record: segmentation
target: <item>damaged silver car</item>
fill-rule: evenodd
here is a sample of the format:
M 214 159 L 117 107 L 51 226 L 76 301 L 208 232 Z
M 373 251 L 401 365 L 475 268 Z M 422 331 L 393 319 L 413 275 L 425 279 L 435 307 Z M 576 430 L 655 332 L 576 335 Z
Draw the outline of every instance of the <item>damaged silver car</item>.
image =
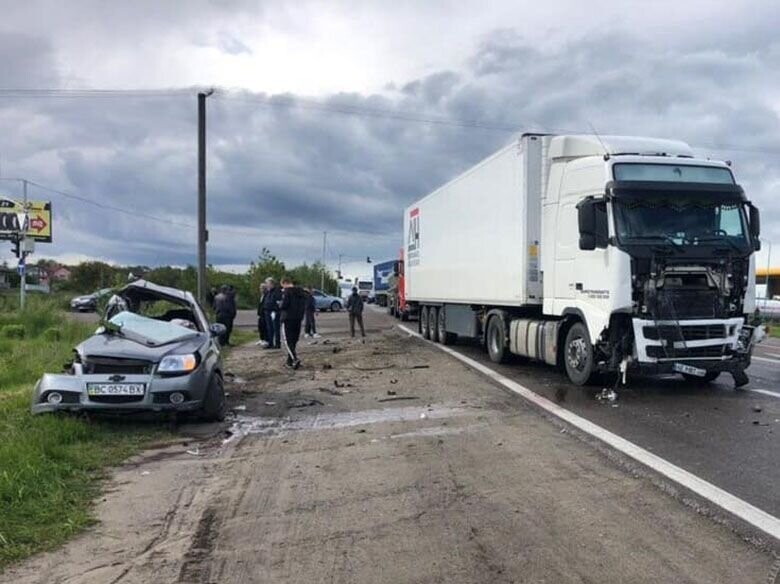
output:
M 138 280 L 122 288 L 109 302 L 103 322 L 94 335 L 75 347 L 73 360 L 62 374 L 44 374 L 35 387 L 32 406 L 33 413 L 60 411 L 111 411 L 192 412 L 209 421 L 224 420 L 226 405 L 223 384 L 223 368 L 218 338 L 226 331 L 222 324 L 209 324 L 204 312 L 191 293 Z

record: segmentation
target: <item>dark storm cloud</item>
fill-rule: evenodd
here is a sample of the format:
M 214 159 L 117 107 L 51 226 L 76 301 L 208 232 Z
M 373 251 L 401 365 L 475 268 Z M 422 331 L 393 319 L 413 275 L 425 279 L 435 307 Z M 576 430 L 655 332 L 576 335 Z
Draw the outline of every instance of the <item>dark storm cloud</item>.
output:
M 220 93 L 209 99 L 209 186 L 210 262 L 246 264 L 265 246 L 293 261 L 319 258 L 322 230 L 329 231 L 329 260 L 339 253 L 387 258 L 398 253 L 402 208 L 506 143 L 513 134 L 505 129 L 567 131 L 634 134 L 684 139 L 713 157 L 731 159 L 751 198 L 763 206 L 766 230 L 776 239 L 780 233 L 780 206 L 773 190 L 780 185 L 780 121 L 778 117 L 778 70 L 780 51 L 772 42 L 746 50 L 720 45 L 717 49 L 650 46 L 613 32 L 581 38 L 556 47 L 535 47 L 507 29 L 488 35 L 461 70 L 437 72 L 419 79 L 389 84 L 382 95 L 336 94 L 316 102 L 293 95 L 265 95 L 246 92 Z M 41 182 L 114 205 L 192 225 L 195 217 L 195 101 L 192 95 L 150 98 L 23 100 L 0 103 L 0 130 L 12 138 L 13 150 L 0 152 L 4 165 Z M 132 263 L 193 263 L 194 230 L 117 214 L 51 195 L 57 206 L 58 236 L 55 253 L 77 253 Z M 54 75 L 44 42 L 24 38 L 44 75 Z M 0 36 L 0 47 L 13 43 Z

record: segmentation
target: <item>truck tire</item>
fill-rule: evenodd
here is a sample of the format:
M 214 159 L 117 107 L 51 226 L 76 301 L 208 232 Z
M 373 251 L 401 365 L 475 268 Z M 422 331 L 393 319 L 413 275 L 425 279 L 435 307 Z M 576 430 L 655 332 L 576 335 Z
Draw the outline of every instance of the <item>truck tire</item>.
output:
M 686 381 L 693 383 L 699 383 L 703 384 L 712 382 L 720 376 L 720 372 L 716 371 L 711 371 L 704 374 L 706 376 L 700 377 L 693 375 L 683 373 L 682 376 Z
M 576 322 L 569 328 L 564 345 L 564 365 L 566 373 L 570 381 L 576 385 L 581 386 L 588 384 L 594 375 L 595 364 L 594 351 L 586 326 L 580 322 Z
M 420 333 L 423 338 L 430 341 L 430 318 L 429 309 L 426 305 L 420 308 Z
M 226 400 L 222 378 L 215 372 L 212 376 L 206 391 L 201 408 L 199 417 L 204 421 L 211 422 L 223 421 L 225 419 L 227 408 Z
M 404 311 L 400 312 L 400 320 L 404 322 L 410 321 L 409 320 L 409 314 L 407 311 Z
M 438 322 L 440 313 L 440 309 L 435 307 L 430 307 L 429 312 L 429 318 L 430 340 L 433 342 L 439 342 L 438 330 Z
M 457 335 L 446 331 L 446 309 L 443 307 L 439 309 L 437 318 L 438 340 L 441 344 L 450 345 L 456 341 Z
M 495 363 L 506 363 L 509 357 L 504 319 L 497 315 L 493 315 L 488 322 L 485 340 L 489 358 Z

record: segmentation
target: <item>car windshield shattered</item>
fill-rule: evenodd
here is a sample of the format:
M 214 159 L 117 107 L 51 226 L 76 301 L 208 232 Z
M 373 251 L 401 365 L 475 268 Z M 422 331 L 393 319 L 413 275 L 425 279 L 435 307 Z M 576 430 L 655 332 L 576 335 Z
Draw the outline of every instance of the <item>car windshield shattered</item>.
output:
M 156 345 L 168 344 L 197 334 L 197 332 L 185 326 L 171 322 L 163 321 L 143 316 L 127 311 L 122 311 L 107 321 L 119 329 L 119 333 L 129 337 L 139 337 L 145 342 Z

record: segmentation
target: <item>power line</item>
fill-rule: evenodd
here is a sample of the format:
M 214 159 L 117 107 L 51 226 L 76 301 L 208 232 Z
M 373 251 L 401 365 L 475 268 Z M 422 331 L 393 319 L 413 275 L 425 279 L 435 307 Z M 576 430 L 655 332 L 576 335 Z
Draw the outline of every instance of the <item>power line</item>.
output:
M 505 133 L 519 133 L 521 128 L 529 128 L 552 133 L 571 134 L 590 134 L 586 129 L 556 128 L 535 123 L 529 124 L 516 123 L 506 124 L 489 123 L 485 121 L 454 118 L 434 117 L 411 112 L 346 104 L 335 104 L 305 98 L 289 96 L 275 97 L 253 96 L 226 89 L 216 89 L 215 97 L 225 100 L 249 103 L 269 108 L 296 108 L 340 114 L 392 120 L 401 122 L 477 129 Z M 168 97 L 193 97 L 198 88 L 144 89 L 66 89 L 50 88 L 34 89 L 0 88 L 0 97 L 5 98 L 145 98 Z M 736 152 L 743 152 L 755 154 L 780 154 L 779 149 L 754 148 L 725 143 L 714 143 L 691 141 L 697 147 L 715 151 Z

